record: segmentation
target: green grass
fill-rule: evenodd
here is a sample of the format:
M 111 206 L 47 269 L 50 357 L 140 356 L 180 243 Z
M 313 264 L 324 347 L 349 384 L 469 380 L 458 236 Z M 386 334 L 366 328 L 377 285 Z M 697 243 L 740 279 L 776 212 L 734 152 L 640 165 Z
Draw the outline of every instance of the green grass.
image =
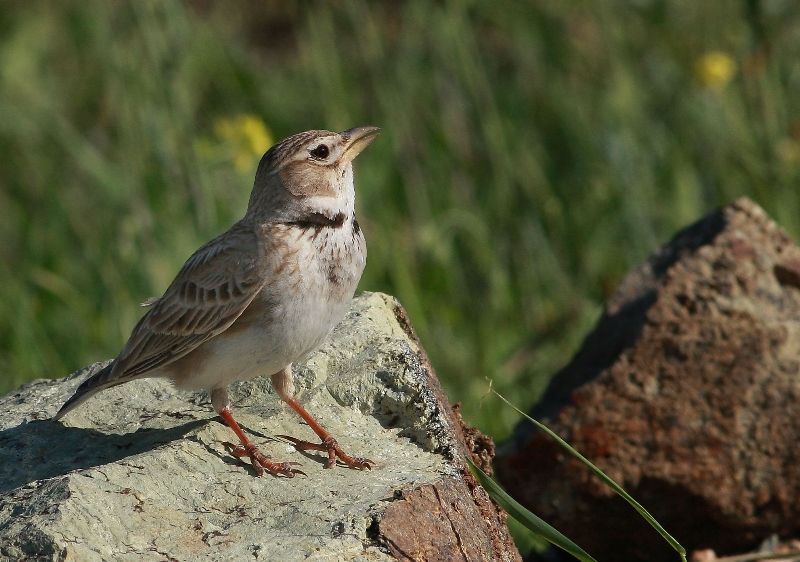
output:
M 624 500 L 674 549 L 680 562 L 687 562 L 685 548 L 634 498 L 615 481 L 546 425 L 530 416 L 492 388 L 492 393 L 521 417 L 528 420 L 537 430 L 545 434 L 567 453 L 572 456 L 591 471 L 603 484 Z M 517 521 L 524 524 L 527 529 L 556 546 L 563 549 L 582 560 L 589 556 L 573 543 L 507 494 L 500 485 L 479 469 L 471 460 L 467 459 L 470 469 L 490 495 Z
M 551 374 L 569 359 L 623 274 L 686 223 L 743 194 L 753 197 L 793 234 L 800 232 L 800 24 L 797 3 L 786 1 L 482 1 L 410 2 L 338 2 L 222 4 L 162 2 L 36 2 L 5 5 L 0 16 L 0 318 L 0 393 L 36 377 L 59 377 L 84 364 L 116 354 L 142 310 L 135 304 L 162 291 L 191 251 L 239 217 L 245 206 L 255 168 L 236 168 L 236 144 L 218 135 L 217 120 L 254 113 L 277 138 L 308 128 L 342 129 L 359 124 L 379 124 L 385 133 L 357 162 L 360 219 L 369 240 L 370 258 L 361 288 L 394 293 L 405 306 L 453 400 L 464 400 L 467 418 L 500 439 L 515 422 L 515 412 L 480 408 L 485 376 L 493 377 L 497 389 L 525 407 L 533 402 Z M 723 51 L 737 66 L 731 81 L 699 78 L 697 69 L 709 51 Z
M 563 550 L 581 562 L 597 562 L 594 558 L 567 537 L 516 501 L 492 478 L 485 473 L 467 457 L 466 462 L 473 475 L 494 501 L 504 509 L 510 517 L 509 521 L 513 521 L 518 525 L 524 528 L 535 540 L 544 541 Z

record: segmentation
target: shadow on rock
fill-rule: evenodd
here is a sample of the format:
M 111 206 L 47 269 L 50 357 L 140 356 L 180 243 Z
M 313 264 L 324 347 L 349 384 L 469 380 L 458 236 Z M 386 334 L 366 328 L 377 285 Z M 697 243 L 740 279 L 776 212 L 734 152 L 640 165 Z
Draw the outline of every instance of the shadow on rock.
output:
M 53 478 L 74 471 L 113 462 L 148 451 L 181 438 L 194 429 L 206 424 L 209 420 L 203 419 L 190 421 L 174 428 L 162 429 L 140 429 L 135 432 L 126 434 L 106 434 L 94 429 L 67 427 L 51 420 L 36 420 L 24 423 L 0 432 L 0 494 L 37 480 Z

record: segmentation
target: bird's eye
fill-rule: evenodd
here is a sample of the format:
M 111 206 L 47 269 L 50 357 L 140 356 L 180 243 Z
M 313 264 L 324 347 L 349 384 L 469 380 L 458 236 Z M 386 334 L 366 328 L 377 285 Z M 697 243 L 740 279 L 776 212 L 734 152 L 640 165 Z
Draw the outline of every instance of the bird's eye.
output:
M 316 147 L 310 152 L 313 157 L 318 159 L 322 159 L 326 158 L 329 154 L 329 150 L 326 144 L 321 144 Z

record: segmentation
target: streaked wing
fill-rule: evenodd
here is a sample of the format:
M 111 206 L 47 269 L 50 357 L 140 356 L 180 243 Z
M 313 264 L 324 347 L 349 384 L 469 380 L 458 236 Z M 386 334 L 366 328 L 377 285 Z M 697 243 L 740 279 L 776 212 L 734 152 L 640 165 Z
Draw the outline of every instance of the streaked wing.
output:
M 151 304 L 149 310 L 136 326 L 126 345 L 116 360 L 111 379 L 132 378 L 167 364 L 187 354 L 204 342 L 228 328 L 253 300 L 266 281 L 260 266 L 260 255 L 257 237 L 251 228 L 238 223 L 228 231 L 206 244 L 191 256 L 163 296 Z

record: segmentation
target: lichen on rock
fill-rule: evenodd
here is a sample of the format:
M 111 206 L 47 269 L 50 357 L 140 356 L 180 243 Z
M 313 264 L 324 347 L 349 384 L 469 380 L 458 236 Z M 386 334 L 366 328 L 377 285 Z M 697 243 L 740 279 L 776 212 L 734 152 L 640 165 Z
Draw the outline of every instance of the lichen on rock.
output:
M 404 312 L 392 297 L 375 293 L 358 296 L 346 318 L 318 351 L 297 368 L 298 397 L 349 451 L 377 461 L 373 471 L 324 470 L 322 454 L 298 452 L 275 435 L 286 434 L 309 439 L 314 435 L 274 394 L 266 377 L 234 385 L 230 396 L 238 419 L 264 452 L 279 460 L 298 462 L 308 476 L 292 478 L 256 477 L 247 463 L 229 456 L 222 442 L 234 439 L 230 429 L 215 417 L 206 394 L 181 391 L 164 381 L 148 379 L 131 382 L 100 393 L 56 423 L 49 419 L 82 379 L 103 367 L 104 363 L 92 365 L 63 380 L 37 380 L 0 399 L 0 559 L 71 561 L 118 560 L 382 560 L 396 557 L 389 543 L 392 517 L 381 521 L 388 508 L 419 489 L 457 488 L 463 493 L 461 511 L 443 511 L 434 518 L 455 523 L 418 529 L 446 548 L 438 552 L 443 558 L 416 556 L 420 559 L 444 559 L 459 552 L 457 533 L 475 535 L 475 552 L 490 559 L 519 560 L 500 511 L 489 512 L 469 485 L 462 458 L 467 453 L 458 416 L 453 414 L 419 343 L 397 317 Z

